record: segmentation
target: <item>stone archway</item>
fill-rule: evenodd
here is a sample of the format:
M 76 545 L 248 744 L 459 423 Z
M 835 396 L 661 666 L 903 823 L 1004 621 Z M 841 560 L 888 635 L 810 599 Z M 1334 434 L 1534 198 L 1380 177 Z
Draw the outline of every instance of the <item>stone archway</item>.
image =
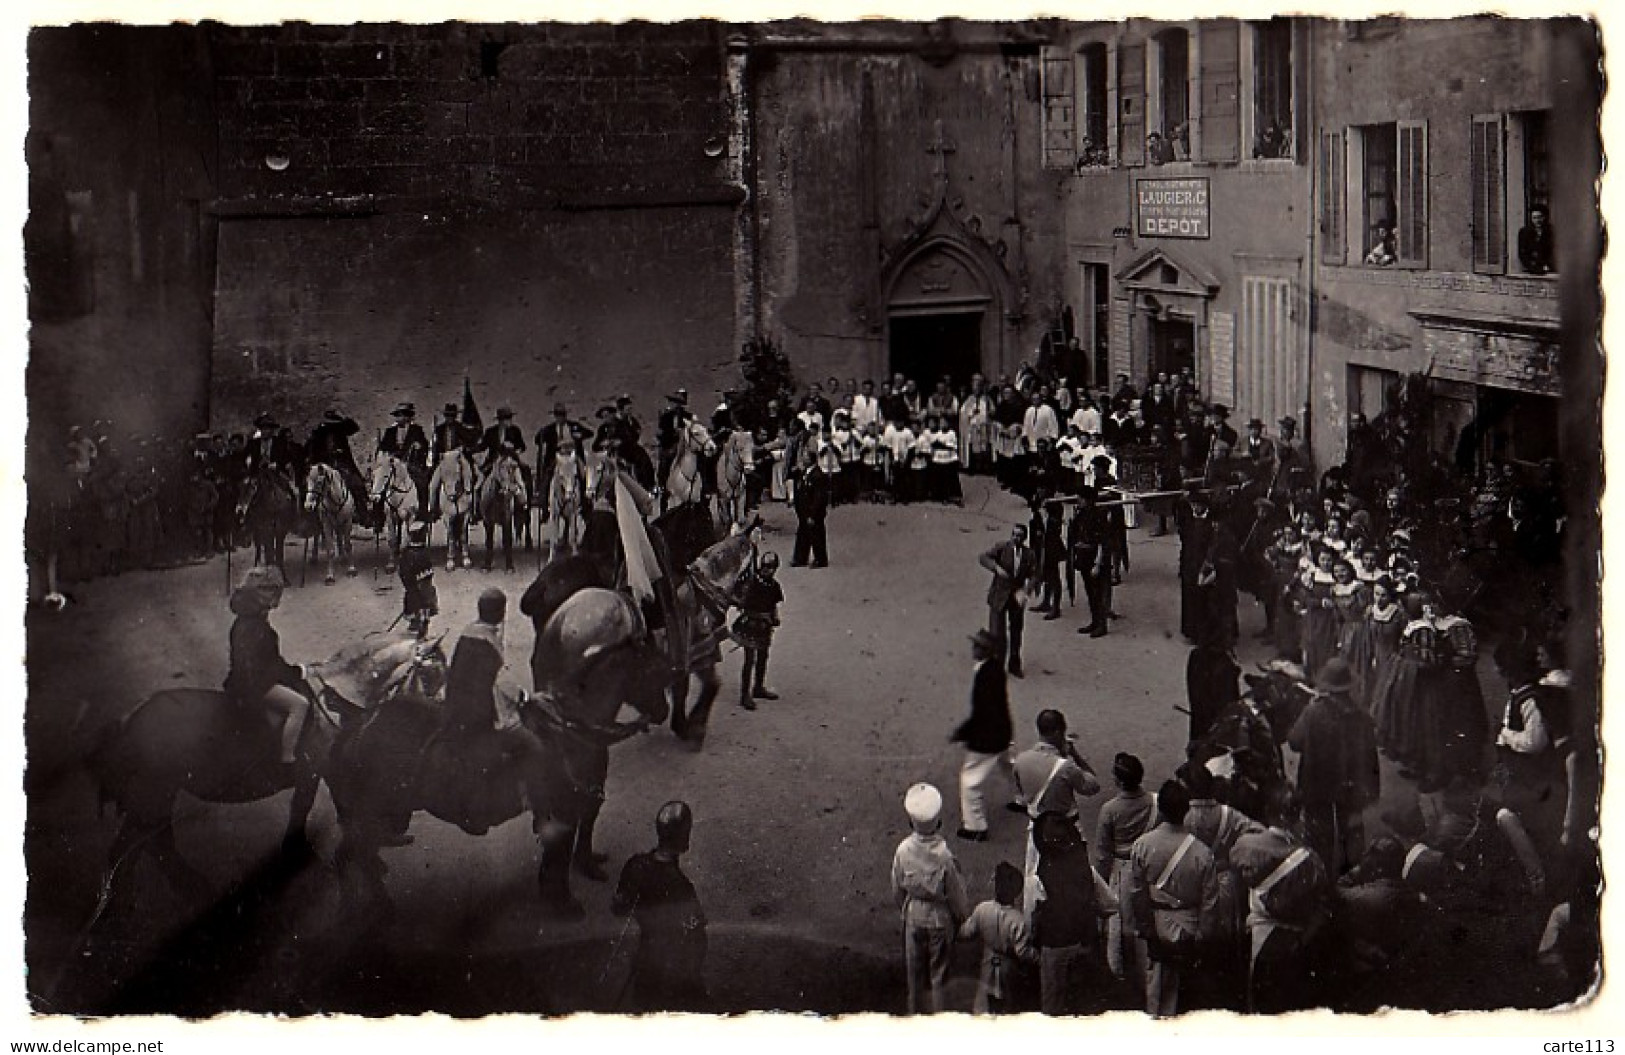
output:
M 887 287 L 887 339 L 888 373 L 911 377 L 927 392 L 945 375 L 957 386 L 968 383 L 971 376 L 998 362 L 1003 327 L 1000 298 L 981 265 L 962 242 L 941 237 L 918 245 L 896 269 Z

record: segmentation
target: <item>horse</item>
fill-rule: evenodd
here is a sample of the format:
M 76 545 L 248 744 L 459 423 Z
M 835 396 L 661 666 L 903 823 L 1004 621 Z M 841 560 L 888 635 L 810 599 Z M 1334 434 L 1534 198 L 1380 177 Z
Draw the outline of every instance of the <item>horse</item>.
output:
M 754 469 L 754 439 L 748 431 L 736 428 L 722 446 L 716 470 L 716 506 L 718 523 L 725 529 L 744 522 L 747 515 L 747 477 Z
M 544 673 L 533 698 L 520 693 L 513 705 L 519 723 L 506 727 L 447 728 L 441 708 L 426 697 L 406 695 L 341 733 L 329 779 L 342 837 L 338 860 L 348 891 L 369 903 L 387 901 L 378 849 L 402 837 L 415 812 L 427 812 L 476 836 L 524 812 L 531 813 L 541 859 L 537 878 L 545 909 L 562 917 L 579 918 L 584 912 L 569 890 L 569 865 L 577 824 L 602 798 L 590 769 L 605 747 L 666 719 L 666 658 L 651 646 L 636 606 L 619 592 L 587 587 L 570 594 L 547 619 L 537 643 L 538 667 Z M 614 720 L 624 702 L 641 713 L 638 721 L 618 725 Z
M 285 854 L 307 850 L 305 824 L 341 729 L 365 710 L 407 692 L 430 696 L 443 691 L 447 662 L 439 641 L 389 636 L 349 646 L 307 671 L 313 704 L 300 732 L 292 766 L 280 762 L 280 722 L 265 711 L 238 703 L 221 691 L 191 688 L 161 690 L 147 697 L 99 736 L 87 759 L 102 806 L 115 805 L 121 819 L 110 853 L 99 913 L 112 893 L 118 872 L 149 853 L 175 887 L 198 899 L 207 895 L 201 874 L 182 857 L 173 841 L 173 812 L 180 791 L 209 803 L 248 803 L 294 788 L 282 845 Z
M 386 574 L 394 572 L 400 555 L 403 528 L 415 520 L 419 511 L 418 491 L 406 463 L 392 452 L 380 450 L 374 465 L 369 495 L 374 504 L 381 506 L 383 513 L 383 527 L 387 528 L 389 540 L 390 554 L 385 568 Z
M 446 571 L 453 571 L 460 556 L 464 569 L 473 567 L 468 548 L 470 518 L 473 508 L 476 489 L 477 474 L 469 458 L 460 451 L 454 450 L 446 453 L 432 475 L 429 486 L 431 512 L 438 509 L 444 519 L 447 542 Z
M 492 570 L 495 548 L 495 534 L 500 529 L 502 535 L 505 570 L 513 571 L 513 541 L 515 517 L 522 514 L 528 515 L 528 497 L 519 459 L 510 454 L 501 454 L 478 485 L 478 507 L 484 524 L 486 553 L 483 569 L 488 571 Z
M 678 505 L 703 502 L 704 497 L 704 482 L 700 459 L 712 457 L 716 452 L 716 445 L 709 431 L 697 420 L 692 420 L 679 428 L 672 463 L 665 482 L 665 490 L 671 504 Z
M 1292 664 L 1277 660 L 1258 674 L 1243 675 L 1248 686 L 1247 697 L 1233 702 L 1218 714 L 1203 737 L 1187 746 L 1188 763 L 1205 766 L 1216 778 L 1219 799 L 1252 817 L 1261 818 L 1271 790 L 1285 781 L 1285 772 L 1280 749 L 1314 692 L 1302 681 L 1301 672 Z
M 325 582 L 330 585 L 336 582 L 335 561 L 340 555 L 345 559 L 347 576 L 355 576 L 357 572 L 352 553 L 351 531 L 356 507 L 348 486 L 338 470 L 318 461 L 312 464 L 307 472 L 305 509 L 315 515 L 318 527 L 316 541 L 318 554 L 325 538 L 327 545 L 327 570 Z
M 752 527 L 716 542 L 686 566 L 686 572 L 674 589 L 676 619 L 667 621 L 668 649 L 673 669 L 671 727 L 674 734 L 697 750 L 703 745 L 711 708 L 722 684 L 716 670 L 722 659 L 720 645 L 730 636 L 726 619 L 729 608 L 738 605 L 737 588 L 745 572 L 753 566 L 756 554 Z M 699 681 L 699 696 L 692 711 L 685 710 L 691 676 Z
M 283 554 L 286 537 L 295 528 L 299 507 L 298 500 L 287 480 L 269 468 L 263 468 L 249 480 L 238 505 L 238 519 L 250 532 L 253 542 L 254 565 L 269 564 L 284 568 Z

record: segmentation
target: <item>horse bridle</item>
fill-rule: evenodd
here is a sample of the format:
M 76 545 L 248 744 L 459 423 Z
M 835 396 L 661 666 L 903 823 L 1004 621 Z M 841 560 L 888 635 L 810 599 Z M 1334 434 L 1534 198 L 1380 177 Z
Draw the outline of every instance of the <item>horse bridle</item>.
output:
M 392 459 L 389 470 L 378 490 L 373 496 L 375 501 L 386 502 L 395 510 L 401 503 L 397 501 L 390 501 L 389 496 L 396 495 L 403 496 L 411 492 L 415 489 L 404 463 L 398 459 Z M 394 483 L 396 476 L 405 474 L 407 478 L 406 486 L 396 487 Z M 398 472 L 397 466 L 401 467 Z

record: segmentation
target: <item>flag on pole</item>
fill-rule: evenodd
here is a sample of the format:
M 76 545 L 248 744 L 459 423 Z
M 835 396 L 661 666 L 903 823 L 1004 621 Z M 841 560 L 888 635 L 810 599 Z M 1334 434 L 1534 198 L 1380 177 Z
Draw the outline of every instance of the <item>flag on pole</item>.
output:
M 644 522 L 638 507 L 623 478 L 617 473 L 614 484 L 616 504 L 616 516 L 626 561 L 627 583 L 641 605 L 655 599 L 654 582 L 662 577 L 652 546 L 649 542 Z
M 482 419 L 475 402 L 469 377 L 465 372 L 465 381 L 461 424 L 466 428 L 477 430 L 482 429 Z

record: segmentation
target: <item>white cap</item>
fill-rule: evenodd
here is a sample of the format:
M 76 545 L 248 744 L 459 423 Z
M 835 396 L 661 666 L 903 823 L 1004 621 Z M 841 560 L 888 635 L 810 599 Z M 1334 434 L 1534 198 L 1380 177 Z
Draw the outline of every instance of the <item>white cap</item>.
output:
M 923 827 L 935 823 L 940 816 L 943 804 L 941 793 L 932 785 L 924 782 L 915 784 L 909 788 L 904 798 L 905 809 L 914 825 Z

